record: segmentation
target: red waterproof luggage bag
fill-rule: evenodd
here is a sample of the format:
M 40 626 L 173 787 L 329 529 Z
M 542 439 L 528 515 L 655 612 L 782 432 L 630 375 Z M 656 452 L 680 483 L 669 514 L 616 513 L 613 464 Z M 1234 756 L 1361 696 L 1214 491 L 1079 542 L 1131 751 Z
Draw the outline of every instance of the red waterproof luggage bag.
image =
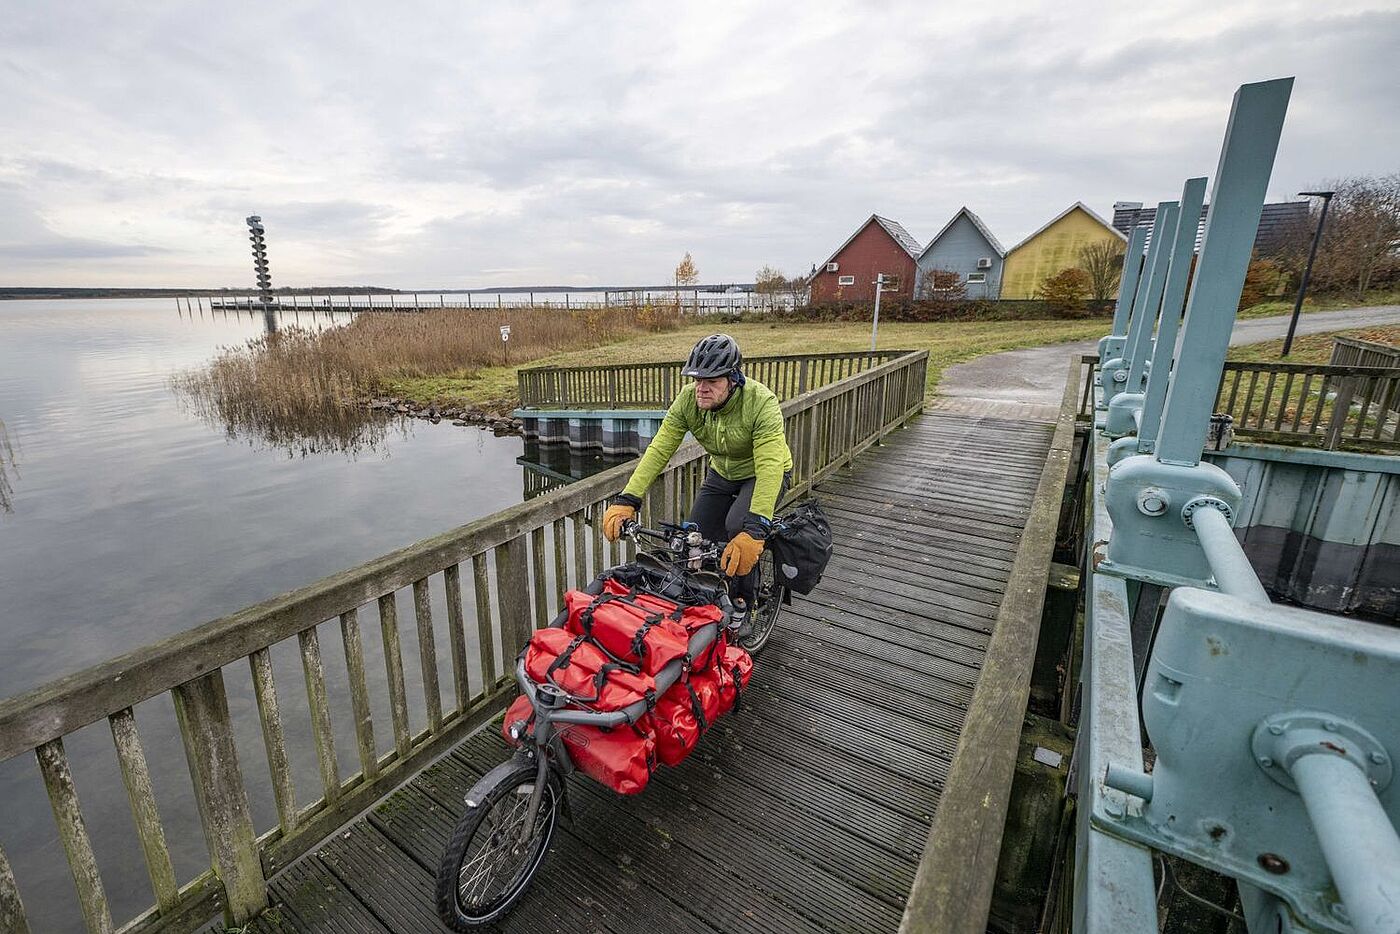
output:
M 568 613 L 567 630 L 576 635 L 586 635 L 615 658 L 639 666 L 644 673 L 653 676 L 672 661 L 685 655 L 688 647 L 688 635 L 679 627 L 679 618 L 670 617 L 677 609 L 674 604 L 667 604 L 665 608 L 651 608 L 617 593 L 605 592 L 595 597 L 575 589 L 564 594 Z
M 644 717 L 634 726 L 625 724 L 610 730 L 580 725 L 560 725 L 559 734 L 573 763 L 578 770 L 621 794 L 637 794 L 645 788 L 656 765 L 656 743 L 649 717 Z M 525 734 L 533 732 L 532 710 L 528 697 L 522 695 L 514 701 L 506 713 L 502 726 L 503 737 L 512 745 L 519 745 L 510 732 L 518 723 Z
M 525 671 L 536 684 L 553 683 L 591 708 L 600 711 L 614 711 L 622 709 L 653 694 L 656 682 L 649 676 L 628 671 L 612 661 L 594 645 L 562 629 L 548 628 L 534 632 L 525 654 Z

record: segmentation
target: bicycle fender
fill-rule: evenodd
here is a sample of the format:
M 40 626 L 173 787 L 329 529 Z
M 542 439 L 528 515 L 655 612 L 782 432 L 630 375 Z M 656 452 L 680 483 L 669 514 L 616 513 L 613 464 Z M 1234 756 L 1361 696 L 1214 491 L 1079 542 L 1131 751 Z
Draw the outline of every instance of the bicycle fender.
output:
M 523 768 L 536 769 L 535 763 L 523 753 L 517 752 L 512 758 L 494 767 L 473 785 L 465 797 L 465 803 L 468 808 L 475 808 L 494 786 L 511 774 Z

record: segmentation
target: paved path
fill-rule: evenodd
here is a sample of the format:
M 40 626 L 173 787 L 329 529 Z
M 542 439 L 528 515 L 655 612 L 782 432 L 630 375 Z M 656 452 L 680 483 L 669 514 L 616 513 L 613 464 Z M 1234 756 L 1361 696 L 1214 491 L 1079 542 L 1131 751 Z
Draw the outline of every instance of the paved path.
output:
M 1060 405 L 1069 355 L 1096 352 L 1097 341 L 1049 345 L 988 355 L 946 369 L 939 384 L 936 410 L 1003 417 L 1053 421 Z M 1310 312 L 1301 317 L 1297 333 L 1310 334 L 1383 324 L 1400 324 L 1400 306 L 1380 306 L 1325 312 Z M 1288 315 L 1237 321 L 1231 339 L 1232 346 L 1282 338 L 1287 333 Z
M 786 609 L 737 711 L 720 720 L 681 767 L 660 769 L 640 796 L 621 797 L 582 777 L 571 780 L 572 823 L 564 825 L 532 890 L 494 931 L 593 934 L 892 934 L 896 932 L 959 736 L 1051 439 L 1049 425 L 935 414 L 923 416 L 817 487 L 842 548 L 815 591 Z M 509 755 L 494 721 L 278 877 L 271 886 L 278 907 L 250 925 L 253 932 L 326 931 L 379 933 L 437 931 L 432 884 L 438 861 L 471 782 Z

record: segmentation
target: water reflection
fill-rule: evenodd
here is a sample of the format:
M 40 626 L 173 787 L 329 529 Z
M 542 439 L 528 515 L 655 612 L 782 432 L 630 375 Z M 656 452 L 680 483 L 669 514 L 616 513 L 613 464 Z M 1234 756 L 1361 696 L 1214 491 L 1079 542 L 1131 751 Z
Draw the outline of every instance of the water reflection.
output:
M 568 484 L 594 475 L 613 466 L 632 460 L 633 455 L 612 455 L 590 449 L 580 450 L 564 445 L 542 445 L 532 442 L 525 442 L 525 453 L 515 461 L 523 468 L 523 498 L 530 499 L 562 487 Z
M 9 513 L 13 511 L 13 487 L 10 478 L 11 473 L 17 474 L 14 451 L 7 432 L 4 421 L 0 419 L 0 513 Z

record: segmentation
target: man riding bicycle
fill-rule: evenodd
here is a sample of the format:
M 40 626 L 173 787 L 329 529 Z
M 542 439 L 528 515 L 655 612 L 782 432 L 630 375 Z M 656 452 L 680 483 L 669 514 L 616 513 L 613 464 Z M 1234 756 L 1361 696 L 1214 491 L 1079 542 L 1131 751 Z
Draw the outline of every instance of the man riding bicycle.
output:
M 660 428 L 647 447 L 623 492 L 615 497 L 603 517 L 603 533 L 610 542 L 618 538 L 626 521 L 634 518 L 648 488 L 662 472 L 689 431 L 709 454 L 709 468 L 688 518 L 707 540 L 728 541 L 719 564 L 735 580 L 736 609 L 752 605 L 757 583 L 755 569 L 764 547 L 776 504 L 788 486 L 793 462 L 786 440 L 781 408 L 773 391 L 742 374 L 740 348 L 731 336 L 716 333 L 701 340 L 694 347 L 681 374 L 696 380 L 684 387 L 670 406 Z M 751 622 L 745 615 L 737 635 L 745 637 Z

